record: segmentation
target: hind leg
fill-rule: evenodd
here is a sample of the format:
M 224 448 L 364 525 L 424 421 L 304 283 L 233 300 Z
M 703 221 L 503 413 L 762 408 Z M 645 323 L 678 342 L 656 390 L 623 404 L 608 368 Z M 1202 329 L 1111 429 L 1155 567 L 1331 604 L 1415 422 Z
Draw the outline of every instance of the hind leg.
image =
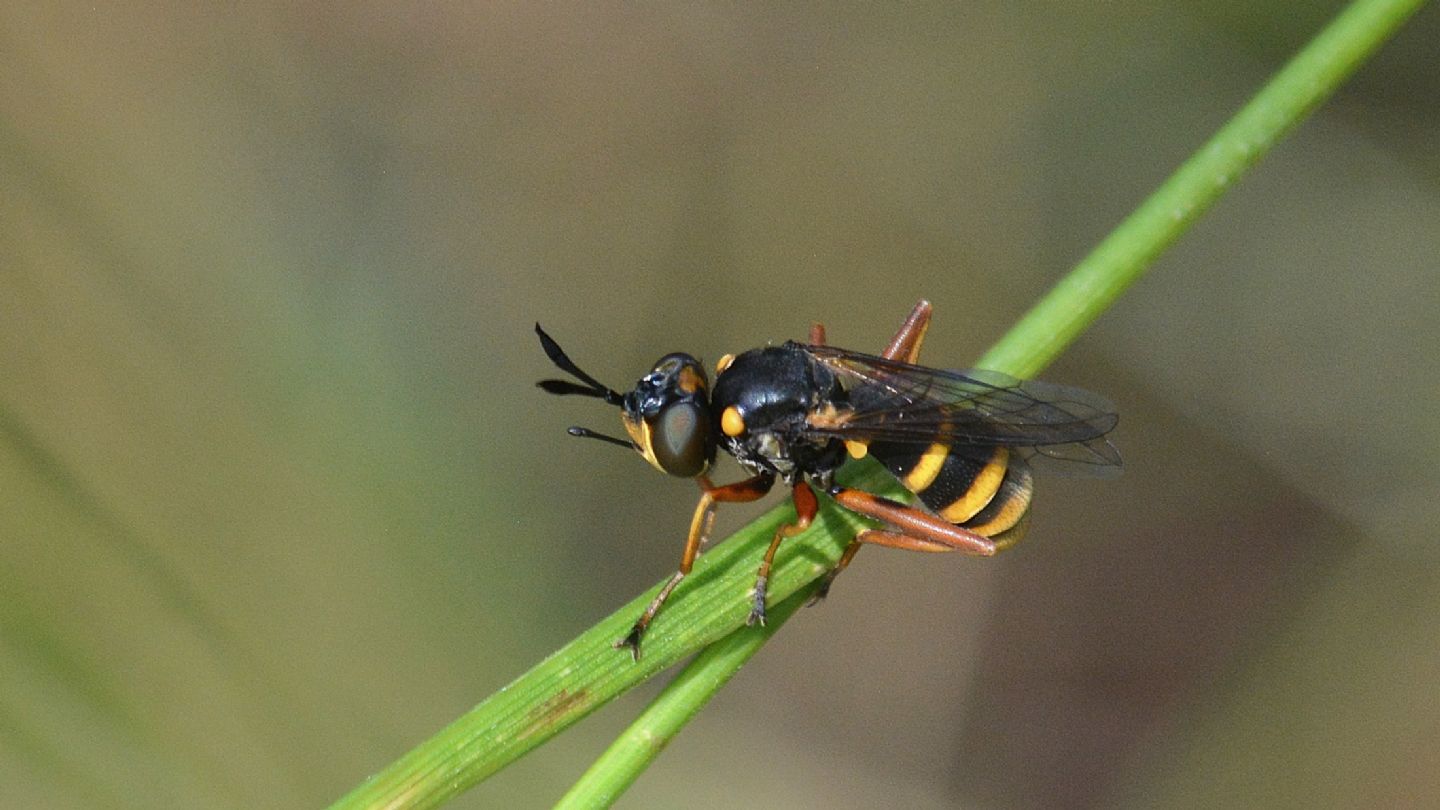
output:
M 887 359 L 913 364 L 917 362 L 932 313 L 932 306 L 928 300 L 921 299 L 914 307 L 881 355 Z M 895 547 L 905 547 L 893 542 L 880 542 L 880 533 L 890 537 L 907 537 L 888 532 L 879 533 L 873 538 L 866 537 L 873 532 L 864 532 L 851 541 L 834 569 L 828 573 L 811 604 L 824 598 L 835 578 L 851 562 L 861 546 L 867 542 Z M 823 325 L 815 324 L 812 328 L 812 344 L 822 344 L 824 334 Z M 912 550 L 928 550 L 933 551 L 954 550 L 950 547 L 932 548 L 912 546 Z M 820 340 L 815 339 L 815 329 L 819 330 Z M 863 454 L 863 450 L 852 448 L 852 455 L 858 450 Z M 917 540 L 922 545 L 929 541 Z
M 928 327 L 932 312 L 932 306 L 928 300 L 921 299 L 914 307 L 881 356 L 887 359 L 913 364 L 917 363 L 921 347 Z

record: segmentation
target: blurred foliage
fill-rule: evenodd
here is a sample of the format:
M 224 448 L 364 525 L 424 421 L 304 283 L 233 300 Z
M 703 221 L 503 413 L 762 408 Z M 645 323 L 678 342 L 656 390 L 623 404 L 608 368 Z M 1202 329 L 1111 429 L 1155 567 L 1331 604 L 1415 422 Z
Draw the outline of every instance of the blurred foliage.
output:
M 837 344 L 877 348 L 918 296 L 937 303 L 927 360 L 964 366 L 1331 15 L 1282 4 L 1035 6 L 573 8 L 439 3 L 419 7 L 251 5 L 233 10 L 24 4 L 0 11 L 0 492 L 0 804 L 7 807 L 318 806 L 333 799 L 674 567 L 693 492 L 621 453 L 571 442 L 562 427 L 613 419 L 593 403 L 543 400 L 530 383 L 548 372 L 530 328 L 539 319 L 598 377 L 619 386 L 674 348 L 708 356 L 797 335 L 822 318 Z M 630 806 L 828 806 L 1366 806 L 1438 804 L 1435 613 L 1440 599 L 1436 302 L 1440 171 L 1433 48 L 1440 22 L 1432 7 L 1224 202 L 1048 376 L 1103 391 L 1120 403 L 1127 476 L 1115 482 L 1044 480 L 1030 540 L 992 563 L 867 553 L 822 608 L 801 613 L 631 791 Z M 556 799 L 645 698 L 624 698 L 455 804 L 469 807 L 542 805 Z M 755 513 L 736 508 L 719 531 Z

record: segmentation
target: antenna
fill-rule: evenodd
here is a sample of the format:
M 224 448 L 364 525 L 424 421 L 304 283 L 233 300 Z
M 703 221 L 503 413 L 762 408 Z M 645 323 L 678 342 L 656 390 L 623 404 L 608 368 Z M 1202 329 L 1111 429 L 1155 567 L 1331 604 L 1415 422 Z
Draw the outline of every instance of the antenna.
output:
M 578 426 L 574 426 L 567 429 L 568 434 L 576 437 L 597 439 L 609 443 L 639 451 L 639 447 L 634 442 L 617 438 Z
M 556 366 L 580 380 L 584 385 L 564 380 L 550 379 L 540 381 L 536 384 L 549 393 L 560 395 L 582 395 L 604 399 L 608 404 L 620 406 L 624 396 L 600 382 L 579 368 L 541 327 L 537 321 L 535 330 L 547 355 Z

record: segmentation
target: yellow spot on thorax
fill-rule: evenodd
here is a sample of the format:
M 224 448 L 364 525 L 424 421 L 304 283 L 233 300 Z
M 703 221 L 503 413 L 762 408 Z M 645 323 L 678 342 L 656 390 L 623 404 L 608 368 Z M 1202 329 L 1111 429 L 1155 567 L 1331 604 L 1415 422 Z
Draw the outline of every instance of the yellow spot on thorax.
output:
M 726 436 L 735 437 L 741 435 L 746 429 L 743 418 L 737 408 L 733 405 L 728 407 L 722 412 L 721 419 L 721 427 Z

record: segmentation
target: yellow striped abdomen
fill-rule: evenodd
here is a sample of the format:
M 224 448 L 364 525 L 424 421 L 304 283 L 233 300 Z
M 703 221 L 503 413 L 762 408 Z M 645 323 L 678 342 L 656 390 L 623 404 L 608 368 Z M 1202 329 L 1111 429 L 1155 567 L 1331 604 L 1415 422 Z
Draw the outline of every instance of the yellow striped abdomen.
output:
M 1027 464 L 1004 447 L 978 450 L 970 447 L 959 453 L 943 444 L 922 445 L 876 442 L 869 449 L 906 487 L 916 494 L 925 508 L 951 522 L 996 541 L 1003 549 L 1022 539 L 1026 526 L 1034 481 Z

